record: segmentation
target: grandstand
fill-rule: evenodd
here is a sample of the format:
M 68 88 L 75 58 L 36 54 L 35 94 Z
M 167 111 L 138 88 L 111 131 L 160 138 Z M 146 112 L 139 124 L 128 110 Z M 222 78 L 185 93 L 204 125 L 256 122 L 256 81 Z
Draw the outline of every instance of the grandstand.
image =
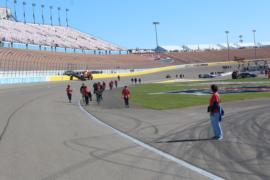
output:
M 83 54 L 63 53 L 57 52 L 37 51 L 31 50 L 27 50 L 8 48 L 0 48 L 0 71 L 11 71 L 18 70 L 22 71 L 31 70 L 85 70 L 116 69 L 121 69 L 144 68 L 157 67 L 164 66 L 164 64 L 161 64 L 155 61 L 153 57 L 148 57 L 137 55 L 123 55 L 105 55 Z
M 219 43 L 217 44 L 210 44 L 184 45 L 181 46 L 177 45 L 159 46 L 156 50 L 160 52 L 184 52 L 205 51 L 215 51 L 226 50 L 228 47 L 227 48 L 227 43 Z M 229 47 L 231 49 L 241 49 L 250 48 L 254 48 L 254 43 L 229 43 Z M 261 48 L 270 47 L 270 42 L 259 42 L 255 44 L 257 48 Z
M 0 71 L 14 71 L 54 70 L 94 70 L 117 69 L 139 69 L 161 67 L 171 65 L 176 65 L 196 63 L 219 62 L 227 61 L 227 51 L 215 51 L 193 52 L 167 53 L 162 53 L 158 55 L 160 59 L 170 58 L 175 61 L 170 62 L 156 60 L 157 56 L 155 53 L 145 54 L 112 55 L 77 54 L 53 52 L 28 50 L 5 48 L 0 48 Z M 247 60 L 254 59 L 254 49 L 237 49 L 235 50 L 231 50 L 230 55 L 230 60 L 235 60 L 235 57 L 240 57 Z M 259 48 L 257 51 L 257 59 L 265 59 L 270 58 L 270 48 Z
M 227 47 L 226 44 L 210 44 L 175 46 L 166 46 L 158 47 L 163 53 L 156 54 L 154 50 L 143 51 L 139 50 L 134 51 L 130 50 L 131 54 L 121 54 L 122 51 L 128 52 L 119 46 L 103 40 L 94 36 L 83 33 L 76 29 L 69 27 L 50 25 L 44 25 L 32 23 L 20 22 L 14 19 L 10 10 L 7 11 L 2 8 L 0 19 L 0 71 L 29 71 L 40 70 L 44 71 L 51 70 L 94 70 L 117 69 L 133 69 L 152 68 L 173 65 L 228 61 Z M 230 44 L 230 55 L 229 60 L 242 59 L 254 59 L 254 49 L 252 43 Z M 257 46 L 256 59 L 263 59 L 270 58 L 270 43 L 257 43 Z M 51 50 L 49 51 L 33 51 L 32 45 L 40 47 L 37 50 Z M 19 49 L 13 48 L 17 45 L 25 45 L 25 49 Z M 3 48 L 6 43 L 9 44 L 8 48 Z M 79 54 L 74 53 L 78 51 L 83 52 Z M 119 52 L 116 56 L 114 52 Z M 84 53 L 90 51 L 93 53 Z
M 75 49 L 90 50 L 102 50 L 115 51 L 119 51 L 124 50 L 118 46 L 95 37 L 81 32 L 75 29 L 69 27 L 55 26 L 35 24 L 28 24 L 30 23 L 25 24 L 21 22 L 18 22 L 2 19 L 0 21 L 0 40 L 4 42 L 19 43 L 29 45 L 27 44 L 38 45 L 44 47 L 55 47 Z
M 215 62 L 219 62 L 224 61 L 222 62 L 228 61 L 228 57 L 227 50 L 221 50 L 217 51 L 204 51 L 184 52 L 180 52 L 162 53 L 160 54 L 160 58 L 170 58 L 174 59 L 176 65 L 177 64 L 183 64 L 198 63 Z M 254 49 L 252 48 L 246 48 L 244 49 L 232 49 L 230 50 L 229 61 L 233 61 L 239 58 L 243 59 L 250 60 L 254 59 Z M 256 51 L 256 59 L 265 59 L 270 58 L 270 50 L 269 46 L 264 48 L 257 48 Z

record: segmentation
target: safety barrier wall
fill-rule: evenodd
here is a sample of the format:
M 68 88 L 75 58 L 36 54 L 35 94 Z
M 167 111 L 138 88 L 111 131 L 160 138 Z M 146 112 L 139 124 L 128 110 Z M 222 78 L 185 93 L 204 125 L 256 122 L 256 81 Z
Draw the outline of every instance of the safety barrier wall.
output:
M 55 75 L 54 71 L 44 72 L 46 71 L 34 72 L 17 72 L 13 71 L 11 72 L 0 72 L 0 84 L 13 84 L 28 83 L 43 82 L 64 81 L 68 81 L 71 79 L 69 76 L 61 75 Z M 95 79 L 106 78 L 114 78 L 120 75 L 121 77 L 136 76 L 154 73 L 165 71 L 169 70 L 176 69 L 176 66 L 171 66 L 167 67 L 158 68 L 146 69 L 140 69 L 120 70 L 110 70 L 112 71 L 106 70 L 99 70 L 102 71 L 102 74 L 93 74 L 93 78 Z M 73 80 L 77 80 L 77 78 L 73 76 Z M 40 74 L 37 77 L 36 74 Z
M 0 84 L 15 84 L 30 83 L 41 82 L 45 82 L 47 81 L 47 77 L 43 77 L 45 76 L 41 77 L 6 77 L 8 78 L 1 77 L 0 80 Z
M 12 71 L 14 72 L 6 72 L 0 71 L 0 84 L 11 84 L 28 83 L 43 82 L 50 81 L 48 82 L 57 81 L 67 81 L 71 79 L 69 76 L 59 75 L 59 72 L 64 74 L 64 71 L 45 71 L 23 72 L 24 73 Z M 201 66 L 205 67 L 209 66 L 210 67 L 224 65 L 229 65 L 238 64 L 238 62 L 233 61 L 229 61 L 227 62 L 205 63 L 192 64 L 180 65 L 163 67 L 159 68 L 145 69 L 133 69 L 101 70 L 96 70 L 101 72 L 103 73 L 97 74 L 93 74 L 93 78 L 95 79 L 106 78 L 115 78 L 119 75 L 122 77 L 137 76 L 155 73 L 172 70 L 177 69 L 195 67 Z M 77 80 L 77 78 L 73 77 L 73 80 Z M 248 62 L 250 61 L 245 61 Z

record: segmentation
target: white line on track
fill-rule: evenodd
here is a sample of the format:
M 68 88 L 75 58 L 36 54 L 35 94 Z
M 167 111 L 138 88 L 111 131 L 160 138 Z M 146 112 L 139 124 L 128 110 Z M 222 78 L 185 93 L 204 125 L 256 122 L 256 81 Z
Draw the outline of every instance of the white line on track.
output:
M 122 132 L 116 129 L 109 125 L 98 119 L 88 112 L 81 106 L 80 101 L 77 103 L 81 111 L 82 111 L 92 120 L 102 125 L 103 126 L 108 128 L 112 130 L 119 135 L 141 146 L 144 148 L 149 150 L 155 153 L 184 167 L 199 174 L 214 180 L 224 180 L 224 178 L 220 177 L 209 172 L 193 165 L 172 155 L 162 151 L 152 146 L 141 141 Z

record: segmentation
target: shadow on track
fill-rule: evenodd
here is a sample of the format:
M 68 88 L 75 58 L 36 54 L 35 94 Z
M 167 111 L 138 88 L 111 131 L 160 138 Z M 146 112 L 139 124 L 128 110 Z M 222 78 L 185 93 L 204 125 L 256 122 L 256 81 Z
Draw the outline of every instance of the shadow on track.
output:
M 203 139 L 187 139 L 177 140 L 163 141 L 159 141 L 155 143 L 174 143 L 189 142 L 195 142 L 208 141 L 212 141 L 216 139 L 210 138 L 205 138 Z

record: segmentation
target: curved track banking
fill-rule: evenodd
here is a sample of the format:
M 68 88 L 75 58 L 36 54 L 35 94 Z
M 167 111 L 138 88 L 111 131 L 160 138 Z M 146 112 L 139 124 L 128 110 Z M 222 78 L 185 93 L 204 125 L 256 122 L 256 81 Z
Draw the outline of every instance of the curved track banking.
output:
M 134 106 L 130 109 L 116 108 L 114 100 L 109 108 L 110 101 L 106 101 L 106 105 L 97 106 L 95 105 L 86 108 L 89 112 L 111 126 L 115 127 L 128 134 L 164 151 L 212 173 L 227 179 L 270 179 L 270 174 L 268 170 L 270 167 L 270 161 L 269 157 L 270 151 L 269 145 L 270 137 L 269 133 L 270 127 L 269 116 L 270 100 L 255 100 L 251 101 L 224 104 L 226 111 L 226 117 L 222 124 L 225 138 L 221 141 L 210 140 L 213 135 L 208 115 L 205 111 L 205 107 L 199 107 L 186 109 L 159 111 L 142 109 Z
M 104 102 L 99 107 L 94 103 L 89 107 L 85 107 L 89 112 L 111 126 L 116 128 L 142 141 L 158 148 L 190 163 L 227 179 L 270 179 L 270 174 L 268 170 L 270 167 L 270 160 L 268 157 L 270 153 L 269 143 L 270 139 L 269 130 L 270 132 L 270 123 L 268 119 L 270 113 L 268 110 L 270 106 L 269 104 L 270 100 L 256 100 L 223 104 L 226 110 L 226 118 L 222 124 L 225 136 L 224 140 L 220 141 L 214 141 L 210 139 L 213 135 L 208 115 L 205 111 L 206 107 L 198 107 L 185 109 L 160 111 L 145 109 L 139 107 L 133 106 L 129 109 L 123 108 L 123 103 L 119 97 L 120 92 L 118 89 L 104 93 Z M 158 79 L 160 76 L 151 75 L 148 78 Z M 194 74 L 188 70 L 183 71 L 189 73 Z
M 205 177 L 164 158 L 130 141 L 124 139 L 113 131 L 91 120 L 80 111 L 77 104 L 80 98 L 79 91 L 80 82 L 71 82 L 74 91 L 73 104 L 66 103 L 65 89 L 66 83 L 51 83 L 17 86 L 0 87 L 0 111 L 1 115 L 0 126 L 1 139 L 0 144 L 0 179 L 8 180 L 19 179 L 27 180 L 36 179 L 46 180 L 71 179 L 158 179 L 204 179 Z M 86 110 L 106 123 L 140 140 L 201 168 L 228 179 L 269 179 L 269 139 L 269 132 L 270 126 L 267 120 L 269 114 L 266 110 L 269 106 L 269 100 L 238 103 L 233 105 L 229 104 L 225 105 L 227 116 L 223 124 L 226 138 L 222 141 L 212 141 L 208 140 L 212 133 L 205 107 L 199 107 L 188 109 L 164 111 L 149 110 L 134 106 L 129 109 L 124 109 L 118 95 L 119 89 L 104 93 L 104 102 L 98 106 L 94 101 Z M 197 77 L 197 73 L 209 72 L 205 67 L 193 69 L 178 70 L 151 75 L 141 76 L 144 82 L 160 81 L 165 79 L 165 75 L 169 73 L 173 76 L 177 73 L 183 73 L 188 78 Z M 122 86 L 129 83 L 130 78 L 122 78 L 119 85 Z
M 76 92 L 72 103 L 70 105 L 66 100 L 65 89 L 66 83 L 43 84 L 31 85 L 1 87 L 0 92 L 0 112 L 1 114 L 0 127 L 1 138 L 0 143 L 0 179 L 7 180 L 21 179 L 24 180 L 49 180 L 68 179 L 72 180 L 91 179 L 106 179 L 110 180 L 127 179 L 208 179 L 203 176 L 183 167 L 156 154 L 140 146 L 121 137 L 110 129 L 103 127 L 99 124 L 91 120 L 79 110 L 77 103 L 79 99 L 79 82 L 73 82 L 72 86 Z

